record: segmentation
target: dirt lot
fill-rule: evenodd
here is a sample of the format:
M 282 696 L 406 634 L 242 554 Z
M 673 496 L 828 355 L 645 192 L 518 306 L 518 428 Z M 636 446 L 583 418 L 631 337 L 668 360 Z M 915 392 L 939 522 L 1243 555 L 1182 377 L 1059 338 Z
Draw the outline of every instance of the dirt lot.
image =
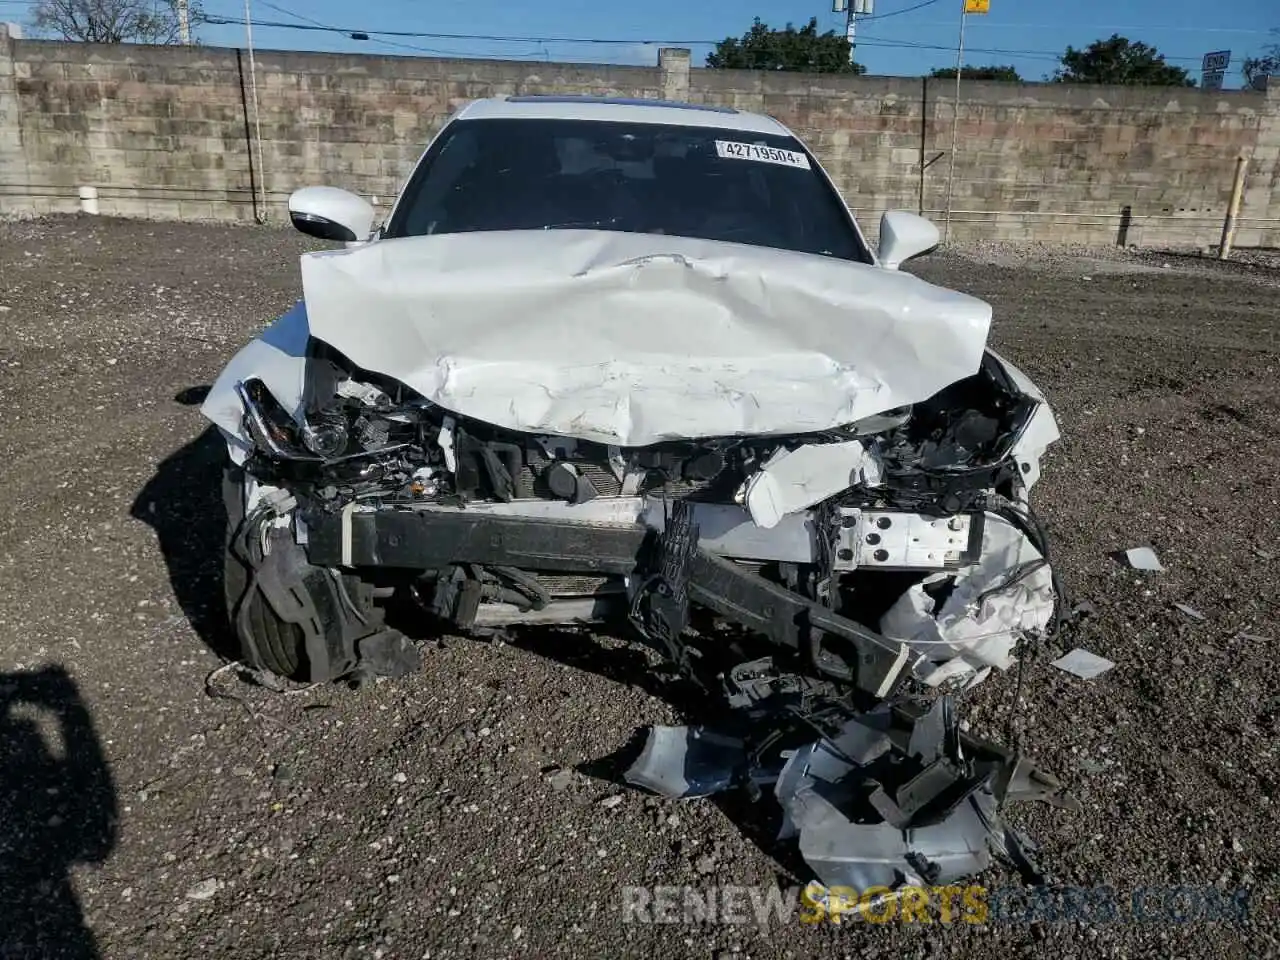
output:
M 354 691 L 337 685 L 283 695 L 221 675 L 208 696 L 204 679 L 220 663 L 218 448 L 191 402 L 244 340 L 297 298 L 300 236 L 281 230 L 66 219 L 0 225 L 0 461 L 9 508 L 0 519 L 0 957 L 92 956 L 195 957 L 659 956 L 1272 957 L 1280 953 L 1277 732 L 1280 637 L 1275 580 L 1280 528 L 1280 267 L 1259 262 L 1228 267 L 1168 256 L 1088 258 L 983 250 L 922 260 L 917 272 L 994 302 L 994 344 L 1036 379 L 1056 406 L 1065 437 L 1048 461 L 1038 500 L 1073 602 L 1089 601 L 1097 612 L 1029 665 L 1022 712 L 1029 749 L 1082 800 L 1082 815 L 1038 807 L 1018 811 L 1062 884 L 1115 887 L 1120 913 L 1113 922 L 901 924 L 623 924 L 624 885 L 791 885 L 792 859 L 775 855 L 764 815 L 744 801 L 665 803 L 619 786 L 607 761 L 642 724 L 697 716 L 698 703 L 648 670 L 651 657 L 625 639 L 554 632 L 512 634 L 504 643 L 447 637 L 429 651 L 422 674 Z M 1243 925 L 1132 914 L 1136 888 L 1251 889 L 1251 919 Z M 1004 727 L 1014 678 L 996 676 L 964 704 L 977 729 Z M 1118 662 L 1103 678 L 1083 682 L 1046 666 L 1061 645 L 1078 644 Z M 1151 543 L 1168 569 L 1157 575 L 1124 570 L 1108 553 Z M 982 879 L 993 889 L 1014 881 L 996 868 Z

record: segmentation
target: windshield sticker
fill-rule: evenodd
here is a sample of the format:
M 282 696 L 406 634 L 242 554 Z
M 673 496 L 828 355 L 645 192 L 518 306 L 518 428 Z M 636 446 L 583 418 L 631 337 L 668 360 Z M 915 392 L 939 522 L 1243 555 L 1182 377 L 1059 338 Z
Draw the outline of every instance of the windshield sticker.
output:
M 809 170 L 810 166 L 808 158 L 804 153 L 766 146 L 739 142 L 715 140 L 718 157 L 751 160 L 775 164 Z

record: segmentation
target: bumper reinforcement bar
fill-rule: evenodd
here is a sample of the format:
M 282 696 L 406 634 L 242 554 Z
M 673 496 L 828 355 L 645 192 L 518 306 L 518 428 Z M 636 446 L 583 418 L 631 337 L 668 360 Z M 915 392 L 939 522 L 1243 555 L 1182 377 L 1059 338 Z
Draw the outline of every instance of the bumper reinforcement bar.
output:
M 633 575 L 651 531 L 640 525 L 595 524 L 439 510 L 357 509 L 350 506 L 341 513 L 311 513 L 303 517 L 307 529 L 309 562 L 324 567 L 386 567 L 410 570 L 436 570 L 462 563 L 509 566 L 532 571 Z M 889 696 L 901 677 L 909 657 L 909 648 L 757 574 L 746 567 L 699 547 L 694 557 L 688 582 L 691 600 L 787 648 L 803 652 L 819 674 L 854 685 L 879 699 Z

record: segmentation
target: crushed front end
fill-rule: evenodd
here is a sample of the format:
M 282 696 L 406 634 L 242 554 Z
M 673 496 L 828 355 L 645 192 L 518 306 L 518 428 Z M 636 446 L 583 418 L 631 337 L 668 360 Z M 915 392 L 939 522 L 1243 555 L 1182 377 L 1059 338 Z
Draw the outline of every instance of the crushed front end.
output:
M 1020 638 L 1051 626 L 1056 596 L 1044 533 L 1027 499 L 1045 447 L 1057 436 L 1050 410 L 1021 374 L 988 352 L 978 372 L 925 401 L 814 435 L 690 439 L 626 448 L 570 438 L 516 433 L 455 415 L 313 340 L 309 342 L 301 416 L 291 416 L 258 377 L 236 383 L 250 445 L 244 456 L 246 522 L 259 527 L 234 539 L 296 552 L 295 578 L 308 566 L 329 571 L 337 610 L 378 623 L 368 597 L 410 598 L 430 621 L 456 628 L 626 619 L 680 663 L 717 662 L 706 625 L 712 616 L 747 628 L 759 647 L 794 659 L 795 669 L 851 685 L 883 699 L 908 674 L 933 686 L 947 680 L 972 681 L 1011 664 Z M 330 632 L 306 642 L 311 677 L 336 676 L 359 661 L 358 630 L 337 615 L 309 618 L 302 630 Z M 299 616 L 295 587 L 282 579 L 255 585 L 280 617 Z M 241 633 L 248 651 L 256 638 Z
M 628 396 L 602 389 L 618 381 L 611 360 L 572 368 L 540 407 L 525 381 L 502 406 L 497 372 L 516 362 L 486 338 L 460 368 L 447 353 L 393 377 L 393 354 L 374 371 L 320 337 L 300 304 L 230 363 L 204 406 L 228 441 L 228 604 L 246 659 L 258 667 L 316 681 L 358 672 L 399 675 L 419 662 L 413 634 L 533 624 L 601 623 L 635 631 L 700 686 L 722 694 L 728 717 L 718 729 L 658 728 L 628 778 L 672 797 L 770 786 L 786 817 L 780 837 L 795 837 L 819 879 L 828 884 L 940 882 L 983 869 L 991 852 L 1032 869 L 1023 845 L 997 815 L 1004 802 L 1032 797 L 1066 804 L 1058 784 L 1009 750 L 962 735 L 949 695 L 1017 662 L 1021 644 L 1054 629 L 1060 596 L 1045 534 L 1028 498 L 1058 427 L 1042 395 L 1018 369 L 981 345 L 989 316 L 969 304 L 933 299 L 951 312 L 957 344 L 979 343 L 967 374 L 949 379 L 941 362 L 897 392 L 912 402 L 876 407 L 876 390 L 851 393 L 862 416 L 819 429 L 718 432 L 701 427 L 732 422 L 764 396 L 785 405 L 797 390 L 785 372 L 768 373 L 768 338 L 740 348 L 758 373 L 759 391 L 718 393 L 717 373 L 693 355 L 684 376 L 692 383 L 687 419 L 672 395 L 650 390 L 625 421 L 644 442 L 602 441 Z M 881 381 L 851 367 L 834 324 L 792 357 L 797 370 L 839 369 L 850 383 Z M 760 423 L 810 423 L 831 413 L 826 383 Z M 910 332 L 871 349 L 872 367 L 909 369 Z M 604 293 L 622 297 L 639 276 L 678 268 L 639 260 Z M 416 312 L 395 328 L 406 341 L 438 314 L 402 297 Z M 674 353 L 660 354 L 635 376 L 669 377 Z M 542 422 L 561 430 L 513 428 L 545 408 Z M 726 302 L 700 292 L 693 307 L 716 311 Z M 582 405 L 583 426 L 567 414 L 569 398 Z M 911 286 L 900 298 L 927 296 Z

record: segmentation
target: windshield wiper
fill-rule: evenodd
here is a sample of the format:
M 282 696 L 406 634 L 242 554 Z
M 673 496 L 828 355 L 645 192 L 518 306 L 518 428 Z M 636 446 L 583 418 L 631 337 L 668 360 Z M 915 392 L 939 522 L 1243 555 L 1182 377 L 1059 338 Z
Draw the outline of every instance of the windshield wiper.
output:
M 573 221 L 569 221 L 544 225 L 541 229 L 545 230 L 560 229 L 592 229 L 613 226 L 619 222 L 620 218 L 613 217 L 608 219 Z

